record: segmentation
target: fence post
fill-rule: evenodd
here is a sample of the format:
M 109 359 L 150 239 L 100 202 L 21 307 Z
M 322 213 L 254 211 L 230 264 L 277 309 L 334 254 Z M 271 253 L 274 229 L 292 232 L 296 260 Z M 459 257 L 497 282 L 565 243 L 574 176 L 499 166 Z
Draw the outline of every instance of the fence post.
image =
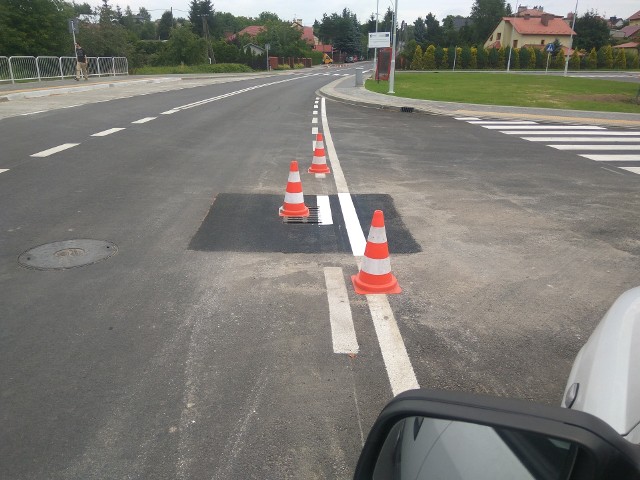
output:
M 38 81 L 41 81 L 41 77 L 39 65 L 39 57 L 36 57 L 35 60 L 37 73 L 38 79 Z
M 11 80 L 12 84 L 15 84 L 15 80 L 12 68 L 11 61 L 13 57 L 9 57 L 8 62 L 9 64 L 9 68 Z
M 112 70 L 114 78 L 116 76 L 115 69 L 115 57 L 112 57 Z
M 101 77 L 100 61 L 100 57 L 96 57 L 96 61 L 98 74 L 98 77 Z
M 64 80 L 64 74 L 62 64 L 62 57 L 58 57 L 59 67 L 60 68 L 61 80 Z

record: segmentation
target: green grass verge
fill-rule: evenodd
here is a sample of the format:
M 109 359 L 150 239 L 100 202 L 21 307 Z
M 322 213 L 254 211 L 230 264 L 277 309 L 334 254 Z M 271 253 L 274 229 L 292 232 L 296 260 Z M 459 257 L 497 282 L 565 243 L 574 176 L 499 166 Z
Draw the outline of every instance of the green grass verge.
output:
M 218 64 L 208 64 L 189 66 L 182 65 L 176 66 L 167 66 L 153 67 L 149 66 L 133 69 L 129 72 L 132 74 L 139 75 L 152 75 L 175 74 L 189 74 L 212 73 L 248 73 L 253 71 L 250 67 L 241 64 L 222 63 Z
M 434 72 L 416 73 L 396 72 L 394 87 L 396 97 L 480 104 L 599 111 L 633 113 L 640 113 L 640 106 L 636 102 L 638 83 L 595 79 L 527 74 Z M 367 80 L 366 89 L 379 93 L 388 93 L 388 82 Z

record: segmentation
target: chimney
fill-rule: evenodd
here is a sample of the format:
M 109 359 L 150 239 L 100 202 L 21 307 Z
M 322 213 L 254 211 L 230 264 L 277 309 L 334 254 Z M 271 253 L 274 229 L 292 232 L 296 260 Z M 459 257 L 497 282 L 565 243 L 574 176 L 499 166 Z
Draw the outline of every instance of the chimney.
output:
M 543 26 L 548 26 L 549 24 L 549 20 L 554 16 L 550 14 L 544 13 L 541 18 L 541 22 Z

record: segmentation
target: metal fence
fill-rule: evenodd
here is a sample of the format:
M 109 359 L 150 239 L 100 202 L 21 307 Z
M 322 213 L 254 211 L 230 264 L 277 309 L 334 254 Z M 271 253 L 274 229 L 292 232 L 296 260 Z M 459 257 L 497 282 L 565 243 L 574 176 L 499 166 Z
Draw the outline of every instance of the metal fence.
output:
M 58 78 L 62 79 L 74 77 L 76 73 L 76 57 L 60 57 L 42 56 L 38 57 L 28 56 L 14 56 L 10 57 L 0 56 L 0 82 L 33 81 L 39 81 Z M 87 65 L 90 76 L 105 76 L 128 75 L 128 62 L 126 57 L 87 57 Z

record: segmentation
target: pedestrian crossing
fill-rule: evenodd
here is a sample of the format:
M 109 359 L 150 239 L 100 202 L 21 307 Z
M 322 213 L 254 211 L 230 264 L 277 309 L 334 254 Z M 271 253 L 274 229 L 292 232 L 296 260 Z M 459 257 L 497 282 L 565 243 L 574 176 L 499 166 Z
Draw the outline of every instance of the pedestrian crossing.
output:
M 636 174 L 640 174 L 640 131 L 626 130 L 609 130 L 603 126 L 585 125 L 564 125 L 542 124 L 534 121 L 522 120 L 485 120 L 475 117 L 456 117 L 456 120 L 462 121 L 488 129 L 495 130 L 508 135 L 515 135 L 527 141 L 536 142 L 557 150 L 575 153 L 584 158 L 603 163 Z

